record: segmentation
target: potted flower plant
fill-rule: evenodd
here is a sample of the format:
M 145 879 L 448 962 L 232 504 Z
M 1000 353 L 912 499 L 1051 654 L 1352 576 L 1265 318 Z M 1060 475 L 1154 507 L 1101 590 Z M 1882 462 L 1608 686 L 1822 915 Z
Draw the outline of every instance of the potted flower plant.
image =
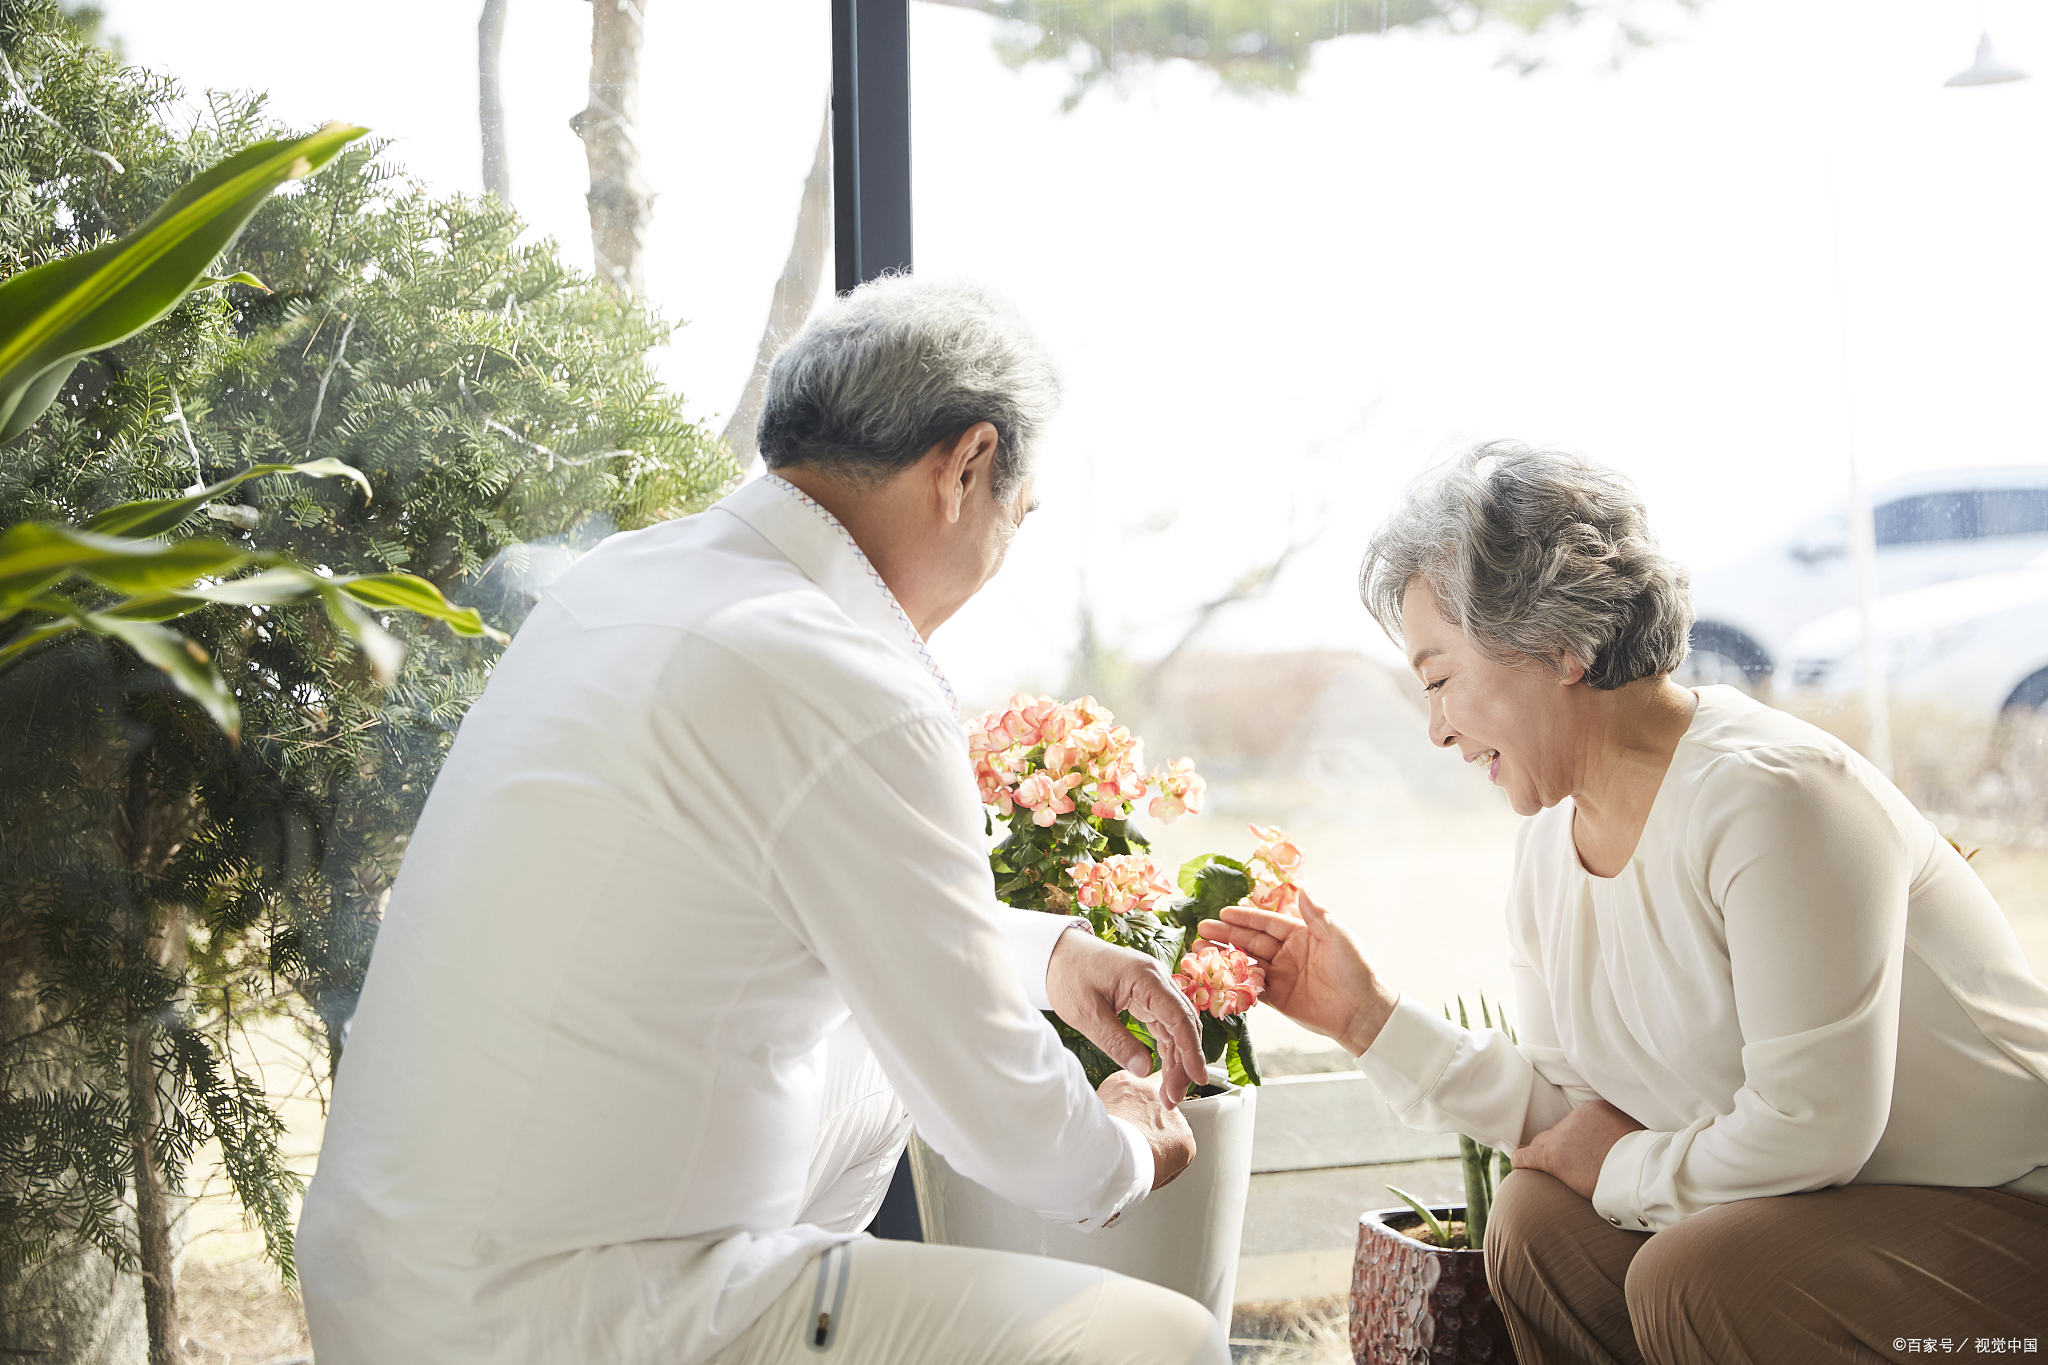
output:
M 1148 773 L 1141 741 L 1090 696 L 1067 703 L 1023 695 L 969 724 L 970 750 L 992 837 L 1004 827 L 989 856 L 999 898 L 1013 907 L 1086 918 L 1098 938 L 1147 953 L 1164 964 L 1199 1013 L 1211 1084 L 1197 1088 L 1181 1107 L 1197 1137 L 1198 1156 L 1188 1171 L 1098 1234 L 1087 1234 L 1040 1218 L 959 1175 L 919 1140 L 911 1146 L 925 1240 L 1054 1256 L 1116 1270 L 1188 1293 L 1228 1322 L 1250 1165 L 1258 1068 L 1245 1019 L 1265 987 L 1263 970 L 1241 950 L 1197 938 L 1197 923 L 1238 902 L 1294 913 L 1302 854 L 1278 829 L 1252 826 L 1258 847 L 1248 861 L 1212 854 L 1190 859 L 1170 878 L 1131 819 L 1141 800 L 1162 823 L 1201 811 L 1206 785 L 1188 758 Z M 1095 1086 L 1119 1065 L 1077 1031 L 1050 1013 L 1046 1016 Z M 1159 1059 L 1144 1025 L 1124 1015 L 1125 1026 Z
M 1407 1207 L 1362 1213 L 1351 1291 L 1350 1332 L 1355 1365 L 1421 1365 L 1438 1360 L 1515 1362 L 1515 1356 L 1504 1318 L 1487 1282 L 1483 1242 L 1496 1184 L 1513 1168 L 1507 1154 L 1459 1135 L 1466 1202 L 1463 1206 L 1432 1208 L 1401 1189 L 1388 1187 Z M 1487 1028 L 1494 1026 L 1493 1012 L 1482 995 L 1482 1019 Z M 1458 1003 L 1459 1023 L 1470 1026 L 1462 997 Z M 1514 1037 L 1502 1011 L 1499 1027 Z

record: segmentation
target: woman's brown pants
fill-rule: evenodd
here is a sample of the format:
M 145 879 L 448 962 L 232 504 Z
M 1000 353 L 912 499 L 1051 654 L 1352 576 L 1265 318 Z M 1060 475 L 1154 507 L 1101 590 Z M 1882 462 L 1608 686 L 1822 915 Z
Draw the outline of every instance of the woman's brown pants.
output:
M 1867 1185 L 1734 1203 L 1708 1210 L 1658 1234 L 1624 1231 L 1596 1215 L 1590 1203 L 1547 1174 L 1517 1170 L 1501 1185 L 1485 1237 L 1489 1283 L 1506 1316 L 1520 1365 L 1814 1365 L 1826 1362 L 1891 1362 L 1913 1354 L 2035 1356 L 2048 1365 L 2048 1203 L 1997 1190 Z

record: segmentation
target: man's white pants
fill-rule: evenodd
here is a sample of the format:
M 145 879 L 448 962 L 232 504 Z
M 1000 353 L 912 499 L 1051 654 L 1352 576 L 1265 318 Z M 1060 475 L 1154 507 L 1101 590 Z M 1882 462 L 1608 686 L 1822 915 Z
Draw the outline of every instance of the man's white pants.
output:
M 748 1330 L 713 1358 L 713 1365 L 1071 1365 L 1228 1365 L 1225 1332 L 1203 1306 L 1175 1292 L 1093 1267 L 1027 1255 L 863 1238 L 826 1249 Z M 800 1221 L 839 1232 L 863 1229 L 879 1209 L 911 1124 L 857 1029 L 849 1021 L 830 1038 L 824 1115 Z

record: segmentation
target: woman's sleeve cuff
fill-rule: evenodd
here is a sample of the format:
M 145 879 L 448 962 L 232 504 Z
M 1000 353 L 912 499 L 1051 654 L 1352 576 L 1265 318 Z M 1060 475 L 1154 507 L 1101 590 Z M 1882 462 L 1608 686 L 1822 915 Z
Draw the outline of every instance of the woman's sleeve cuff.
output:
M 1419 1005 L 1404 993 L 1371 1045 L 1357 1060 L 1357 1068 L 1375 1083 L 1396 1113 L 1407 1111 L 1433 1091 L 1456 1054 L 1463 1033 L 1456 1025 Z
M 1633 1232 L 1647 1232 L 1659 1230 L 1646 1215 L 1642 1196 L 1642 1176 L 1647 1157 L 1663 1134 L 1648 1130 L 1637 1130 L 1624 1135 L 1609 1150 L 1603 1162 L 1591 1202 L 1596 1212 L 1612 1225 Z

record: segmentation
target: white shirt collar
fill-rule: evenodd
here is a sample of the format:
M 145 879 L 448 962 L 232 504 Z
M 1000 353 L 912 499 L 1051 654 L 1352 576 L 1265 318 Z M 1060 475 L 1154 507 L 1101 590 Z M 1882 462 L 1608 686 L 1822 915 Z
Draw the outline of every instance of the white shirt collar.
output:
M 846 528 L 822 505 L 788 481 L 770 472 L 723 498 L 718 506 L 745 521 L 812 580 L 855 622 L 884 639 L 928 671 L 957 717 L 959 704 L 953 688 L 894 594 Z

